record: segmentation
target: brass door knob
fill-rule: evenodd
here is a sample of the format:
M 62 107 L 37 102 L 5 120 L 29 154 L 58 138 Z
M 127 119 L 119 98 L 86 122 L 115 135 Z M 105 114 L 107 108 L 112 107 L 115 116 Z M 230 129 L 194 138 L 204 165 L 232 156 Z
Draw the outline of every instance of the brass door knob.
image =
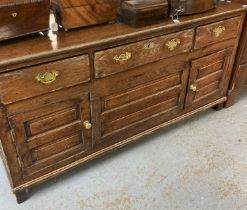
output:
M 197 88 L 196 85 L 192 84 L 190 86 L 190 90 L 194 92 L 196 92 Z
M 90 129 L 92 128 L 92 124 L 88 121 L 84 121 L 83 125 L 84 125 L 85 128 L 89 130 Z

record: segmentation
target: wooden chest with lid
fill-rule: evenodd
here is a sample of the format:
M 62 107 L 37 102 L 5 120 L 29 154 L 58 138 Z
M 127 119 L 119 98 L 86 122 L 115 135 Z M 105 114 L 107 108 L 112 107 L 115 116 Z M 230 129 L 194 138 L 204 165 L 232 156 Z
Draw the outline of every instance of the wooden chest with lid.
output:
M 226 107 L 230 107 L 234 104 L 237 97 L 241 92 L 247 89 L 247 18 L 245 18 L 245 21 L 238 50 L 234 66 L 234 72 L 230 86 L 230 88 L 228 100 L 226 104 Z M 247 8 L 247 0 L 234 0 L 237 2 L 241 3 L 243 8 Z
M 5 40 L 11 38 L 17 37 L 32 33 L 41 32 L 47 32 L 49 28 L 49 16 L 50 12 L 49 5 L 49 0 L 1 0 L 0 3 L 0 41 Z
M 93 25 L 110 22 L 116 21 L 117 17 L 118 8 L 121 0 L 51 0 L 53 9 L 57 23 L 65 28 L 65 30 Z
M 218 2 L 218 0 L 169 0 L 170 8 L 170 13 L 171 15 L 177 12 L 175 11 L 177 10 L 181 10 L 179 14 L 192 14 L 204 12 L 211 9 L 215 8 Z
M 166 0 L 151 0 L 153 1 L 147 0 L 132 0 L 130 1 L 124 1 L 121 5 L 120 14 L 121 18 L 120 16 L 121 21 L 125 23 L 134 27 L 138 27 L 152 24 L 157 23 L 157 21 L 161 20 L 167 17 L 168 17 L 168 1 Z

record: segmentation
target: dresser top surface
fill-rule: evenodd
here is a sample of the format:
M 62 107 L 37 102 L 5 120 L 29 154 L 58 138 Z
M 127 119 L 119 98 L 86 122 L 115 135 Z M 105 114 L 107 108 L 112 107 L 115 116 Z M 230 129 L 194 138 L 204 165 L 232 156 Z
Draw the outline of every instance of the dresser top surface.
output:
M 90 46 L 95 46 L 104 44 L 123 40 L 127 38 L 135 38 L 153 33 L 169 33 L 175 30 L 181 30 L 187 26 L 192 25 L 197 22 L 202 22 L 210 18 L 215 18 L 226 15 L 230 15 L 247 9 L 243 8 L 241 3 L 237 2 L 230 3 L 220 3 L 217 9 L 212 10 L 205 13 L 189 16 L 180 17 L 180 23 L 174 23 L 170 17 L 158 24 L 140 28 L 132 28 L 121 23 L 97 26 L 67 32 L 61 31 L 57 34 L 53 34 L 50 32 L 48 36 L 29 36 L 11 40 L 0 42 L 0 71 L 7 71 L 3 69 L 13 63 L 18 63 L 35 59 L 45 57 L 67 53 L 74 50 L 86 49 Z

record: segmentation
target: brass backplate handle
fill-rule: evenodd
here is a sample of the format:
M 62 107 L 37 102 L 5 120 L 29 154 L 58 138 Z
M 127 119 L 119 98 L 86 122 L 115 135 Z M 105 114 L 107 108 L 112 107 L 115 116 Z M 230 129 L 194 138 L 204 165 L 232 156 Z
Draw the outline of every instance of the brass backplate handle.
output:
M 43 84 L 50 84 L 54 82 L 59 75 L 59 72 L 57 71 L 53 71 L 51 72 L 39 73 L 35 78 L 35 80 Z
M 225 30 L 226 32 L 226 28 L 223 26 L 219 26 L 213 29 L 213 33 L 215 37 L 219 37 Z
M 190 90 L 194 92 L 198 91 L 197 90 L 197 86 L 195 84 L 191 84 L 190 86 Z
M 170 41 L 166 42 L 166 47 L 171 51 L 175 50 L 181 43 L 181 40 L 177 38 L 173 38 L 175 39 L 171 39 Z
M 90 129 L 92 128 L 92 124 L 88 121 L 84 121 L 83 124 L 85 128 L 89 130 Z
M 114 59 L 116 63 L 122 64 L 129 60 L 131 58 L 132 54 L 130 52 L 126 52 L 118 56 L 117 55 L 112 59 Z
M 13 18 L 16 18 L 18 14 L 17 12 L 14 12 L 11 14 Z

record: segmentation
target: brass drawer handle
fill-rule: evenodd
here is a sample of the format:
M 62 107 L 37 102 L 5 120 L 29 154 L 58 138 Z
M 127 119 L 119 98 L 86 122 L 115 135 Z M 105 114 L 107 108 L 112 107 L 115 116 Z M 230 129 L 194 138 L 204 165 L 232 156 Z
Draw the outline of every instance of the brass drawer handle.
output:
M 213 32 L 215 37 L 219 37 L 225 30 L 226 32 L 226 28 L 223 26 L 219 26 L 215 28 L 214 27 Z
M 53 71 L 51 72 L 40 73 L 35 77 L 36 81 L 37 81 L 43 84 L 50 84 L 54 82 L 59 75 L 59 72 L 55 71 Z
M 11 14 L 13 18 L 16 18 L 18 14 L 19 13 L 14 12 Z
M 88 130 L 92 128 L 92 124 L 88 121 L 84 121 L 83 123 L 84 127 Z
M 197 86 L 195 84 L 191 84 L 190 86 L 190 90 L 194 92 L 198 91 L 197 90 Z
M 175 50 L 181 43 L 181 40 L 177 38 L 173 38 L 175 39 L 171 39 L 170 41 L 166 42 L 166 47 L 171 51 Z
M 132 54 L 129 52 L 125 52 L 127 53 L 124 53 L 118 56 L 116 56 L 112 59 L 114 59 L 116 63 L 122 64 L 129 60 L 131 58 Z

